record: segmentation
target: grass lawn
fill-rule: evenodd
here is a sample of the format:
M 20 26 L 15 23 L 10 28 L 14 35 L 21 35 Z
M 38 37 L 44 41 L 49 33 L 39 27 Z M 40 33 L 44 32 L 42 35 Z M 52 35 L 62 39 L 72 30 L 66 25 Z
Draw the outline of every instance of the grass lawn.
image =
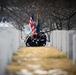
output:
M 72 64 L 72 60 L 68 59 L 66 55 L 61 51 L 56 49 L 57 48 L 49 47 L 23 47 L 19 49 L 17 53 L 13 55 L 13 62 L 9 65 L 7 67 L 8 72 L 12 72 L 17 75 L 18 75 L 23 72 L 24 73 L 28 75 L 76 75 L 76 66 Z M 25 71 L 27 70 L 28 72 Z

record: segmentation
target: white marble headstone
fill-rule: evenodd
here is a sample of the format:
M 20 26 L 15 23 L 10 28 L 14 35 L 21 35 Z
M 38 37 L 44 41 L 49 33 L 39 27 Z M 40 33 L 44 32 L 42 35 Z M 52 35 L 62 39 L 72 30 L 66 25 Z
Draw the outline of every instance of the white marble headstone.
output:
M 69 32 L 68 30 L 67 39 L 67 54 L 68 58 L 73 58 L 73 36 L 76 32 L 74 30 L 70 30 Z
M 20 39 L 20 35 L 19 30 L 18 30 L 13 27 L 14 28 L 4 27 L 6 28 L 0 27 L 0 75 L 4 75 L 6 68 L 7 64 L 10 63 L 11 63 L 12 59 L 12 54 L 16 52 L 17 52 L 17 51 L 19 47 Z
M 73 64 L 76 64 L 76 34 L 74 34 L 73 37 Z
M 57 30 L 57 49 L 62 50 L 62 34 L 61 30 Z
M 50 36 L 50 46 L 53 46 L 53 31 L 51 31 Z
M 62 30 L 62 51 L 65 53 L 67 53 L 67 31 L 66 30 Z
M 19 46 L 19 31 L 15 29 L 11 28 L 9 28 L 5 31 L 8 32 L 10 36 L 9 37 L 11 40 L 11 48 L 8 55 L 8 60 L 10 64 L 12 61 L 12 56 L 14 52 L 15 54 L 18 50 Z
M 9 61 L 8 60 L 8 54 L 10 53 L 11 47 L 11 41 L 9 37 L 9 34 L 7 32 L 3 31 L 1 32 L 0 33 L 0 75 L 3 75 L 5 73 L 6 67 Z
M 53 47 L 57 48 L 57 32 L 58 31 L 54 30 L 52 35 L 53 37 L 52 41 L 53 45 Z

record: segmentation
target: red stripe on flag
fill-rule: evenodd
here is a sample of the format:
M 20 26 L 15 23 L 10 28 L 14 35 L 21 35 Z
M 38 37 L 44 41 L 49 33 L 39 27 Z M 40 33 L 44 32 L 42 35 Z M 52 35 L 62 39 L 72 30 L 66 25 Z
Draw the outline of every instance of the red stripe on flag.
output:
M 29 24 L 32 30 L 32 35 L 34 35 L 35 29 L 34 25 L 35 27 L 35 25 L 31 16 L 30 19 Z

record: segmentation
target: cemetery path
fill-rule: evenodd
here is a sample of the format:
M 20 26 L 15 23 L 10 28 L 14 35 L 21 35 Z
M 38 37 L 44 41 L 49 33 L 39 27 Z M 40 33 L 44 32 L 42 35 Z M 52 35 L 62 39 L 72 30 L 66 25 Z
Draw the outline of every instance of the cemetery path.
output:
M 20 47 L 17 53 L 13 55 L 13 59 L 12 63 L 7 66 L 7 71 L 8 75 L 76 75 L 76 66 L 72 64 L 72 60 L 68 59 L 67 57 L 64 53 L 60 51 L 55 48 L 51 47 L 22 47 L 21 49 Z

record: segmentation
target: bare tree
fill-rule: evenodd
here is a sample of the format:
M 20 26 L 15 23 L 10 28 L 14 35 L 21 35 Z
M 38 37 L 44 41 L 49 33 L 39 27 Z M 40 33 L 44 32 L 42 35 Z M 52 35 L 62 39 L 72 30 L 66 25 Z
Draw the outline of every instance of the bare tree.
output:
M 32 14 L 34 14 L 34 19 L 36 22 L 37 16 L 38 11 L 40 16 L 41 29 L 43 29 L 47 27 L 49 28 L 49 31 L 51 31 L 55 29 L 61 30 L 64 29 L 70 30 L 71 29 L 76 28 L 75 23 L 76 23 L 75 20 L 76 22 L 75 16 L 76 18 L 76 1 L 70 0 L 47 0 L 49 1 L 45 0 L 7 0 L 7 2 L 4 0 L 0 0 L 0 13 L 1 17 L 3 14 L 3 16 L 7 15 L 11 17 L 17 24 L 17 28 L 22 29 L 24 28 L 24 23 L 28 23 L 27 24 L 29 23 L 29 19 Z M 56 24 L 56 27 L 53 25 Z M 37 10 L 38 9 L 40 10 Z

